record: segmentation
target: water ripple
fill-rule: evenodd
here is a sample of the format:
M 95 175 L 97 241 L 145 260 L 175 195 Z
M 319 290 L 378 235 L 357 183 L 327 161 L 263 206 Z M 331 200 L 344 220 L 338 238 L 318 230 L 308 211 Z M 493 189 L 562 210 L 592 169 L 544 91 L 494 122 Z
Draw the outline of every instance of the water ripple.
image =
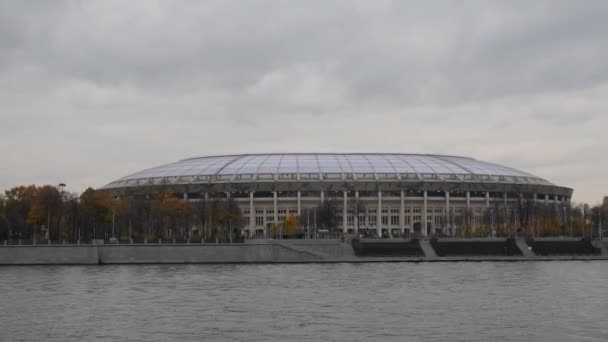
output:
M 261 340 L 336 341 L 556 341 L 561 340 L 608 341 L 608 326 L 605 322 L 608 311 L 608 262 L 534 262 L 530 263 L 466 263 L 291 265 L 194 265 L 55 267 L 0 267 L 0 341 L 83 341 L 92 340 L 115 341 L 257 341 Z

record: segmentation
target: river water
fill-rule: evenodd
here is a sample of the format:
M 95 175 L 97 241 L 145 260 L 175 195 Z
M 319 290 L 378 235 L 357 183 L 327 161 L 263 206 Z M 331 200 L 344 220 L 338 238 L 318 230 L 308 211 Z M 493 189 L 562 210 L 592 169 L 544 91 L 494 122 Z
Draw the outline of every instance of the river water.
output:
M 485 341 L 608 341 L 608 262 L 436 263 L 316 264 L 279 265 L 219 265 L 0 267 L 0 341 L 199 341 Z

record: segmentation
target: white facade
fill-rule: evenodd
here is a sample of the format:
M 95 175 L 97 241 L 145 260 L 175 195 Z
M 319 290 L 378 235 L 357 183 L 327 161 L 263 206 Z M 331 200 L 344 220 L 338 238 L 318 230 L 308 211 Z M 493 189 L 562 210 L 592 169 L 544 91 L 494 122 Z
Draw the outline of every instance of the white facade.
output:
M 337 209 L 338 229 L 345 232 L 369 229 L 385 235 L 395 231 L 406 234 L 416 231 L 423 235 L 440 232 L 449 235 L 460 225 L 474 226 L 479 223 L 486 208 L 494 207 L 517 207 L 523 198 L 557 205 L 569 203 L 573 189 L 558 186 L 542 178 L 508 167 L 464 157 L 410 154 L 304 153 L 283 154 L 252 154 L 217 156 L 187 159 L 134 173 L 111 183 L 103 188 L 118 196 L 129 194 L 142 195 L 158 192 L 173 192 L 193 201 L 210 198 L 209 194 L 223 194 L 236 200 L 242 209 L 247 224 L 245 230 L 248 235 L 259 234 L 269 235 L 269 226 L 282 223 L 287 216 L 308 214 L 314 216 L 314 209 L 325 201 L 333 201 Z M 358 209 L 365 208 L 365 212 L 355 213 L 357 200 L 362 204 Z

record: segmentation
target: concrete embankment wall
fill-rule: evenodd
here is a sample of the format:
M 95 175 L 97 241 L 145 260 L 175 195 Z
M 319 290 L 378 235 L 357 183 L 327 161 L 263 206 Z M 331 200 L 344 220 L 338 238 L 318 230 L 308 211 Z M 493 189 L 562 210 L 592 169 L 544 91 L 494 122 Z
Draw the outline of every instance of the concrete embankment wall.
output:
M 64 264 L 154 264 L 177 263 L 260 263 L 283 262 L 311 262 L 323 260 L 322 256 L 306 250 L 301 250 L 277 243 L 248 243 L 246 244 L 236 244 L 174 245 L 170 244 L 160 245 L 155 244 L 139 245 L 70 245 L 4 246 L 0 247 L 0 265 L 41 265 Z
M 186 263 L 258 263 L 281 262 L 308 262 L 323 259 L 311 253 L 293 250 L 278 244 L 209 244 L 205 245 L 99 245 L 99 264 L 116 264 L 135 263 L 139 264 Z
M 272 240 L 267 243 L 276 243 L 292 250 L 306 252 L 315 255 L 327 260 L 338 260 L 355 258 L 355 254 L 350 243 L 344 243 L 339 240 L 333 240 L 330 239 L 326 240 Z
M 535 255 L 511 256 L 453 256 L 439 257 L 425 253 L 426 256 L 416 257 L 356 257 L 350 243 L 344 243 L 337 240 L 255 240 L 242 244 L 180 244 L 86 245 L 0 246 L 0 265 L 30 265 L 111 264 L 156 264 L 197 263 L 202 264 L 235 263 L 344 262 L 398 262 L 407 261 L 412 262 L 435 261 L 518 261 L 551 260 L 608 260 L 608 241 L 599 242 L 602 248 L 602 255 L 542 256 Z M 420 241 L 428 244 L 429 253 L 432 249 L 428 241 Z
M 65 264 L 99 264 L 98 249 L 96 245 L 58 245 L 56 246 L 50 245 L 48 246 L 8 246 L 0 247 L 0 265 L 42 265 Z

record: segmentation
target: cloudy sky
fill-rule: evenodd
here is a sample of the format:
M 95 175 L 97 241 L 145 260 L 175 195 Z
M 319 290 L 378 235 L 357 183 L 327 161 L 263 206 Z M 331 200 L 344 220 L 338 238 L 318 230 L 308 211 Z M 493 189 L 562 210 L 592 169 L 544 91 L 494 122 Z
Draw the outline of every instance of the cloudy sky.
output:
M 99 187 L 126 174 L 186 157 L 214 154 L 258 152 L 408 152 L 464 155 L 519 168 L 575 190 L 575 200 L 596 203 L 608 190 L 608 1 L 521 1 L 499 2 L 477 1 L 281 1 L 0 1 L 0 189 L 19 184 L 66 182 L 70 191 L 81 191 L 87 186 Z

